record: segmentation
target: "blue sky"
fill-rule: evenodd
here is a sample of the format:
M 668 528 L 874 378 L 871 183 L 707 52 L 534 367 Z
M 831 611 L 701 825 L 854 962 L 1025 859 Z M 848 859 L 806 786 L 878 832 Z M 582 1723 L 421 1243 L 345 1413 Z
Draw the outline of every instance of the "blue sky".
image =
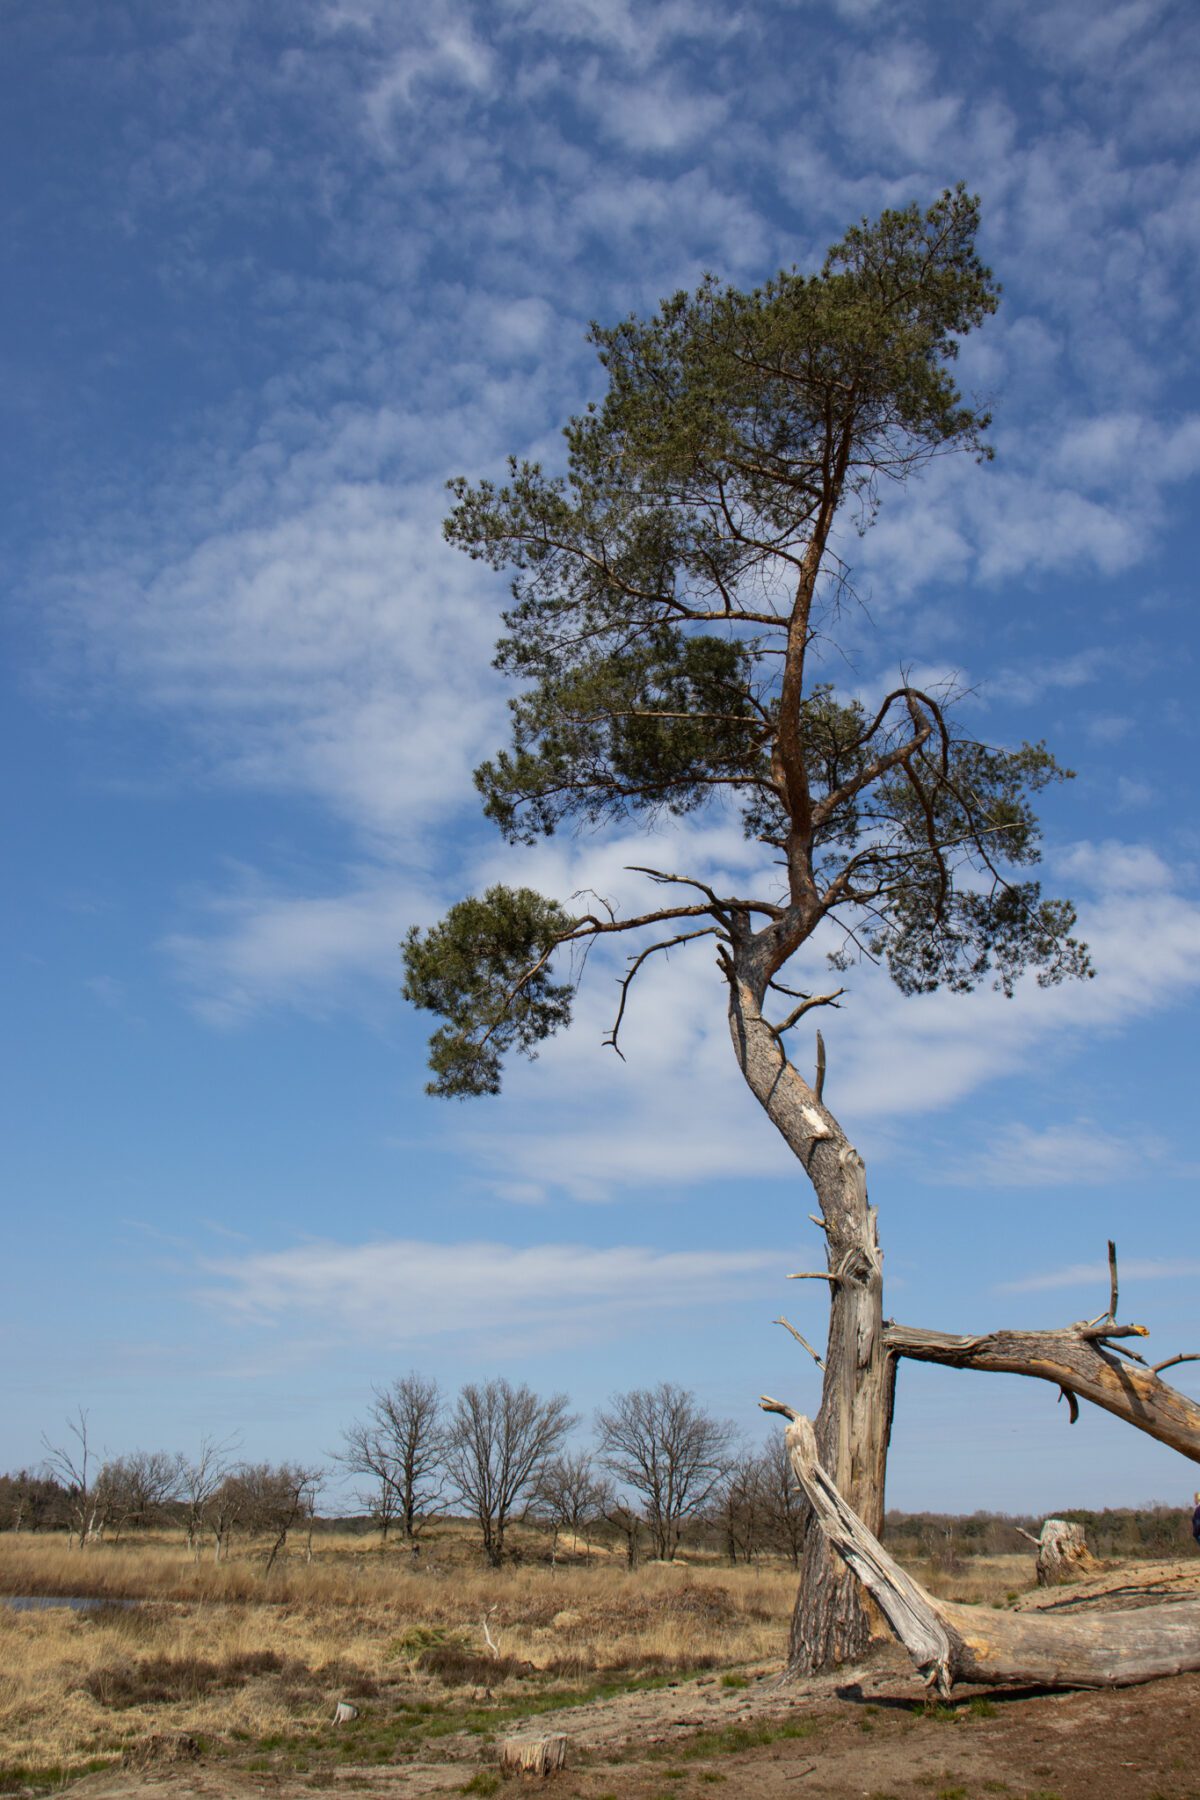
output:
M 508 451 L 557 459 L 561 422 L 600 389 L 584 334 L 713 271 L 742 286 L 819 257 L 853 220 L 964 180 L 983 197 L 983 247 L 1006 290 L 1000 314 L 963 350 L 962 383 L 994 404 L 995 464 L 939 463 L 851 547 L 865 610 L 847 619 L 839 676 L 865 694 L 905 666 L 962 680 L 981 733 L 1003 742 L 1044 736 L 1079 777 L 1048 800 L 1050 883 L 1077 898 L 1100 974 L 1084 988 L 906 1001 L 865 969 L 828 1025 L 828 1099 L 867 1158 L 895 1316 L 948 1329 L 1069 1322 L 1105 1303 L 1104 1239 L 1120 1242 L 1125 1313 L 1149 1323 L 1159 1357 L 1200 1345 L 1200 1240 L 1191 1088 L 1200 961 L 1196 755 L 1198 68 L 1200 18 L 1163 0 L 994 0 L 974 20 L 958 5 L 627 0 L 214 0 L 16 4 L 6 7 L 0 168 L 9 274 L 1 298 L 4 605 L 6 1250 L 0 1340 L 10 1372 L 0 1467 L 30 1463 L 79 1404 L 112 1452 L 236 1435 L 252 1456 L 320 1456 L 383 1380 L 417 1366 L 447 1385 L 495 1372 L 569 1392 L 584 1415 L 617 1388 L 674 1378 L 757 1437 L 760 1391 L 815 1405 L 815 1374 L 773 1318 L 821 1335 L 819 1295 L 783 1279 L 817 1255 L 806 1187 L 735 1077 L 716 974 L 702 952 L 652 970 L 625 1026 L 626 1064 L 602 1049 L 616 967 L 594 958 L 574 1029 L 494 1099 L 454 1106 L 423 1095 L 425 1026 L 400 1000 L 399 938 L 491 879 L 634 898 L 645 839 L 615 834 L 508 851 L 479 820 L 469 772 L 503 738 L 504 697 L 489 665 L 505 583 L 441 543 L 447 477 L 496 473 Z M 890 1498 L 899 1506 L 1037 1508 L 1175 1498 L 1196 1484 L 1187 1463 L 1094 1412 L 1071 1429 L 1047 1386 L 908 1367 L 901 1372 Z M 732 824 L 693 818 L 657 851 L 741 873 L 755 864 Z

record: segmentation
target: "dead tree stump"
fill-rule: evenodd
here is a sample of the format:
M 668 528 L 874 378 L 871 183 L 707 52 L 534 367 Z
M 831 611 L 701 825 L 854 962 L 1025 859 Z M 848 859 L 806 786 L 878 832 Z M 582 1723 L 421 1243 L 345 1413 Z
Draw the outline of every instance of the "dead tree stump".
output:
M 500 1766 L 502 1770 L 516 1773 L 547 1776 L 564 1768 L 567 1739 L 565 1734 L 554 1734 L 539 1738 L 515 1738 L 504 1741 L 500 1747 Z
M 1036 1578 L 1039 1587 L 1053 1586 L 1080 1579 L 1096 1571 L 1101 1566 L 1089 1549 L 1082 1524 L 1051 1518 L 1044 1522 L 1037 1544 Z

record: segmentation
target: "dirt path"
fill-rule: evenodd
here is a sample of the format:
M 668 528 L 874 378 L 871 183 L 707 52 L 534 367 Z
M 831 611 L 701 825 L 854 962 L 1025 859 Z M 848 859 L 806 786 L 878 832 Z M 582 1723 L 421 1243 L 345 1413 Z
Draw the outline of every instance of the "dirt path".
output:
M 819 1796 L 823 1800 L 975 1800 L 986 1795 L 1039 1800 L 1200 1800 L 1200 1675 L 1190 1675 L 1111 1693 L 1043 1693 L 971 1690 L 955 1696 L 954 1707 L 924 1711 L 921 1684 L 890 1651 L 863 1669 L 791 1689 L 775 1687 L 768 1671 L 746 1671 L 748 1686 L 730 1690 L 718 1676 L 542 1715 L 526 1728 L 530 1735 L 566 1731 L 569 1768 L 546 1785 L 558 1800 L 693 1800 L 725 1784 L 732 1800 Z M 468 1791 L 487 1793 L 495 1754 L 465 1735 L 440 1741 L 437 1762 L 410 1761 L 382 1766 L 350 1765 L 300 1776 L 242 1770 L 226 1759 L 103 1772 L 73 1786 L 72 1800 L 323 1800 L 360 1793 L 401 1800 Z

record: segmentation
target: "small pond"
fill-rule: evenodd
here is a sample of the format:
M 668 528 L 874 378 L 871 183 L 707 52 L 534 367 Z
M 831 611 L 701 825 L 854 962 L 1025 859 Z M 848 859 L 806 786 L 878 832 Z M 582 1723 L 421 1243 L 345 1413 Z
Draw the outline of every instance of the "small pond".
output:
M 26 1596 L 0 1595 L 0 1604 L 16 1611 L 38 1611 L 57 1608 L 66 1608 L 76 1611 L 87 1611 L 108 1607 L 133 1607 L 139 1604 L 137 1600 L 99 1596 Z

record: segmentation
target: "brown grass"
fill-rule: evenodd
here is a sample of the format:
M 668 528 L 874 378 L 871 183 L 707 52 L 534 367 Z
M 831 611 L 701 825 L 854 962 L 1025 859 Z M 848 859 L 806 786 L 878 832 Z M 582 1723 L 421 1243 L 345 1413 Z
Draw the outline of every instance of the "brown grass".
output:
M 327 1540 L 311 1565 L 296 1554 L 265 1578 L 262 1555 L 251 1548 L 226 1564 L 195 1563 L 181 1546 L 162 1542 L 71 1551 L 53 1540 L 5 1534 L 0 1540 L 0 1592 L 143 1598 L 142 1607 L 18 1613 L 0 1607 L 0 1771 L 12 1786 L 22 1769 L 77 1771 L 98 1758 L 131 1755 L 151 1740 L 259 1743 L 270 1736 L 320 1733 L 338 1698 L 371 1699 L 373 1713 L 404 1705 L 446 1706 L 456 1689 L 514 1698 L 607 1679 L 741 1664 L 782 1655 L 795 1578 L 784 1566 L 735 1570 L 714 1566 L 650 1565 L 632 1573 L 610 1562 L 562 1567 L 520 1565 L 493 1572 L 462 1561 L 463 1536 L 430 1546 L 418 1568 L 404 1551 L 364 1550 L 359 1539 Z M 491 1656 L 482 1630 L 485 1616 L 500 1654 Z

